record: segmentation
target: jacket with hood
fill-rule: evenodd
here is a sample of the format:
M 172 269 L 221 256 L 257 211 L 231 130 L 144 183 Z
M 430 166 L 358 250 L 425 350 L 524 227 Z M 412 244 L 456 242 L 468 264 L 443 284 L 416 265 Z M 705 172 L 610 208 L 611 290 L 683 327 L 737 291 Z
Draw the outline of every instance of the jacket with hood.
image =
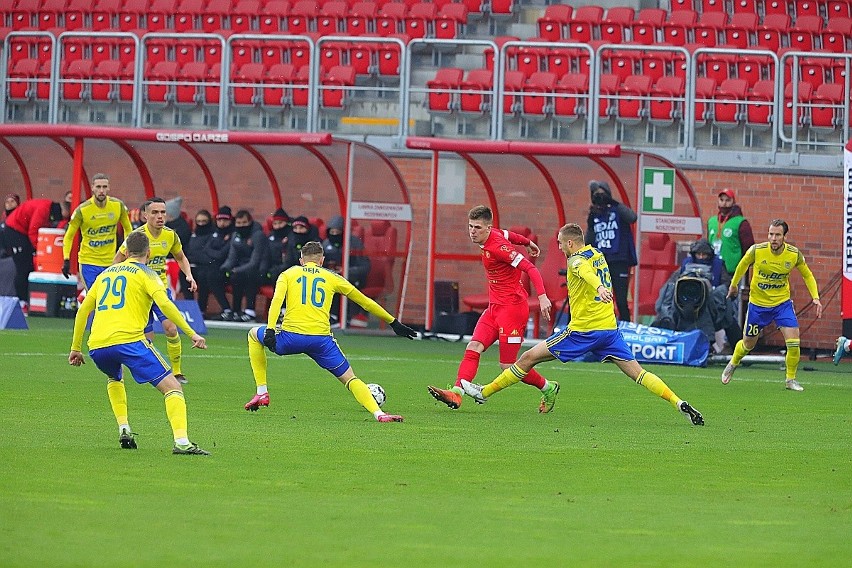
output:
M 602 252 L 609 264 L 621 264 L 629 266 L 636 266 L 637 260 L 633 233 L 630 227 L 637 219 L 636 213 L 627 206 L 613 199 L 611 189 L 606 182 L 593 180 L 589 183 L 590 195 L 593 196 L 599 189 L 606 193 L 605 202 L 597 204 L 593 201 L 587 220 L 587 230 L 585 234 L 585 243 L 593 246 Z

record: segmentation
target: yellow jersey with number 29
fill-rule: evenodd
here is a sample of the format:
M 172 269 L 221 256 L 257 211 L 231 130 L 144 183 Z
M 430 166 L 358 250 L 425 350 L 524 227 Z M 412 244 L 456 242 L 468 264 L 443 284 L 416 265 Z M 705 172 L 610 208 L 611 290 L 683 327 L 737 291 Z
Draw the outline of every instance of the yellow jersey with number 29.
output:
M 568 258 L 567 265 L 567 282 L 568 286 L 571 318 L 568 327 L 572 331 L 593 331 L 618 329 L 613 303 L 604 303 L 599 299 L 597 289 L 602 285 L 611 291 L 612 288 L 608 265 L 602 253 L 590 245 L 586 245 Z

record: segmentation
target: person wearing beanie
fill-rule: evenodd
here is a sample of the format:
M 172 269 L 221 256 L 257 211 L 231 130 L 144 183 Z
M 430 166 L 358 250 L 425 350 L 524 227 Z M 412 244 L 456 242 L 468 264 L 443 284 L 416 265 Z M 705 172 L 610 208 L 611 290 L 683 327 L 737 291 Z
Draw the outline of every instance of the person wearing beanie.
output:
M 723 188 L 717 192 L 718 211 L 716 215 L 708 219 L 707 228 L 708 240 L 713 247 L 716 254 L 723 262 L 728 273 L 733 275 L 738 264 L 750 247 L 755 244 L 753 232 L 748 220 L 744 216 L 741 208 L 736 202 L 736 196 L 734 190 L 730 188 Z M 735 318 L 739 321 L 741 311 L 741 301 L 737 298 L 732 298 Z M 732 348 L 741 336 L 740 332 L 736 334 L 727 334 L 728 343 Z M 721 351 L 724 346 L 725 340 L 721 333 L 716 336 L 716 350 Z M 741 286 L 737 281 L 736 285 Z
M 65 215 L 62 205 L 49 199 L 38 198 L 26 200 L 13 210 L 6 220 L 3 231 L 6 245 L 10 250 L 16 268 L 15 283 L 16 294 L 23 307 L 28 306 L 29 292 L 28 276 L 34 269 L 34 257 L 37 246 L 39 229 L 55 226 Z
M 319 240 L 311 235 L 316 233 L 306 216 L 301 215 L 292 220 L 291 234 L 289 237 L 287 245 L 284 264 L 286 269 L 300 264 L 301 253 L 301 249 L 308 241 Z
M 235 217 L 235 232 L 232 238 L 228 256 L 221 268 L 229 279 L 232 286 L 233 304 L 233 311 L 232 320 L 245 322 L 254 321 L 256 317 L 255 306 L 256 299 L 261 279 L 261 266 L 266 246 L 266 239 L 260 224 L 253 220 L 251 213 L 246 210 L 239 210 Z M 241 310 L 243 298 L 247 301 L 245 309 Z
M 267 238 L 267 245 L 265 249 L 261 270 L 262 278 L 262 284 L 274 285 L 280 273 L 285 269 L 284 260 L 287 244 L 291 231 L 290 218 L 286 211 L 282 208 L 278 208 L 271 216 L 271 221 L 272 229 Z
M 593 246 L 603 254 L 608 265 L 611 288 L 614 295 L 619 320 L 630 321 L 631 317 L 628 304 L 629 283 L 631 268 L 637 264 L 637 257 L 633 233 L 630 226 L 636 222 L 637 214 L 627 206 L 614 199 L 609 185 L 606 181 L 590 180 L 589 185 L 591 201 L 585 235 L 585 243 Z
M 718 192 L 718 213 L 709 219 L 707 224 L 708 234 L 708 240 L 713 246 L 716 253 L 723 261 L 728 272 L 733 275 L 737 265 L 744 255 L 746 250 L 755 243 L 752 229 L 749 223 L 745 218 L 741 208 L 736 202 L 735 190 L 724 188 Z
M 234 233 L 234 222 L 231 207 L 222 205 L 217 212 L 215 220 L 215 227 L 204 248 L 204 254 L 210 258 L 210 266 L 207 276 L 210 290 L 219 305 L 221 310 L 218 316 L 222 321 L 233 321 L 233 311 L 225 293 L 225 288 L 227 281 L 225 274 L 221 269 L 230 251 L 231 240 Z

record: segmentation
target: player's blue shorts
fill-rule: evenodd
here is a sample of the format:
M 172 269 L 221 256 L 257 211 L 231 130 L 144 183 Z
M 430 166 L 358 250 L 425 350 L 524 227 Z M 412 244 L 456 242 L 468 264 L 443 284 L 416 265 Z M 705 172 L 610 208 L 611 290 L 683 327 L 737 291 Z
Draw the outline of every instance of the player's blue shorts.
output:
M 763 307 L 750 303 L 748 305 L 745 326 L 744 335 L 748 337 L 754 337 L 758 336 L 762 329 L 774 321 L 778 327 L 799 327 L 792 301 L 791 299 L 773 307 Z
M 330 335 L 308 335 L 285 331 L 279 331 L 276 335 L 276 347 L 275 351 L 277 355 L 305 354 L 314 360 L 317 364 L 331 373 L 336 377 L 340 377 L 349 369 L 350 365 L 338 345 L 334 337 Z M 262 343 L 267 326 L 259 326 L 257 330 L 257 339 Z
M 609 359 L 630 361 L 636 359 L 618 329 L 597 331 L 572 331 L 569 327 L 564 330 L 555 333 L 545 340 L 548 348 L 552 355 L 564 363 L 585 356 L 588 352 L 592 354 L 602 362 Z
M 108 267 L 81 263 L 80 266 L 80 272 L 87 290 L 91 288 L 98 276 Z
M 138 384 L 150 383 L 154 386 L 171 373 L 171 366 L 148 339 L 133 342 L 89 350 L 90 356 L 100 370 L 110 378 L 122 379 L 122 364 L 130 369 L 134 379 Z
M 144 330 L 144 333 L 148 333 L 153 331 L 153 325 L 155 314 L 158 321 L 162 322 L 163 320 L 167 319 L 162 312 L 157 304 L 153 303 L 149 317 L 149 321 Z M 171 289 L 166 288 L 167 295 L 169 299 L 173 301 L 173 295 Z

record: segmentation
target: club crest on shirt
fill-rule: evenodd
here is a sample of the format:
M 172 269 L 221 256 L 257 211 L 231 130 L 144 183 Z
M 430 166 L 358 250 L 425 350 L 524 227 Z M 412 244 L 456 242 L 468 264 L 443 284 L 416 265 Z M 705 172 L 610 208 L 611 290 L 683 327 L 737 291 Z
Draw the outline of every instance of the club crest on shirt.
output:
M 791 266 L 791 262 L 784 262 L 785 268 L 790 269 L 792 265 Z

